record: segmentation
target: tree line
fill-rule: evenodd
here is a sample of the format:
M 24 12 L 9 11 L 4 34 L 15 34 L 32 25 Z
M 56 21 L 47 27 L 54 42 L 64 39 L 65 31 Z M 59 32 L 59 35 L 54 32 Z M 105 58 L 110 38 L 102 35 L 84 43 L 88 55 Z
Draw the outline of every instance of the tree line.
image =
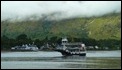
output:
M 22 34 L 18 36 L 14 39 L 8 38 L 7 36 L 3 35 L 1 38 L 1 50 L 10 50 L 11 47 L 18 46 L 22 46 L 24 44 L 32 44 L 34 41 L 35 46 L 36 44 L 38 48 L 39 48 L 44 45 L 48 43 L 48 44 L 52 46 L 49 47 L 53 48 L 57 47 L 56 46 L 61 44 L 61 40 L 63 39 L 57 36 L 54 36 L 49 39 L 47 36 L 46 38 L 42 40 L 38 39 L 32 40 L 31 38 L 27 38 L 29 37 L 25 34 Z M 108 39 L 106 40 L 97 40 L 89 38 L 77 38 L 67 37 L 69 43 L 70 42 L 81 42 L 85 43 L 86 46 L 97 46 L 101 48 L 102 49 L 106 47 L 109 47 L 109 49 L 117 49 L 117 48 L 121 49 L 121 40 Z

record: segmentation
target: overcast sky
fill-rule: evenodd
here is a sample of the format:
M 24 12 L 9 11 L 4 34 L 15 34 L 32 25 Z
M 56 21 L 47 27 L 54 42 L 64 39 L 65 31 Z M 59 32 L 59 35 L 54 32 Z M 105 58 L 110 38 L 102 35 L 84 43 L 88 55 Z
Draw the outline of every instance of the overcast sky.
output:
M 22 17 L 26 17 L 32 15 L 37 15 L 41 16 L 43 14 L 47 14 L 54 13 L 58 12 L 58 15 L 55 15 L 55 17 L 60 18 L 76 17 L 89 16 L 96 16 L 101 15 L 115 11 L 116 12 L 121 12 L 121 1 L 1 1 L 1 17 L 2 19 L 11 18 L 17 17 L 21 18 Z

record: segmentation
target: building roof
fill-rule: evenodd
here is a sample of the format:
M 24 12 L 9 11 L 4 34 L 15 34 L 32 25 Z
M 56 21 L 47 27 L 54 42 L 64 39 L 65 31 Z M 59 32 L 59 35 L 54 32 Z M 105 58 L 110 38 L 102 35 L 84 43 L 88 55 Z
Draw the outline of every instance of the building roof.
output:
M 62 41 L 68 41 L 67 38 L 63 38 Z

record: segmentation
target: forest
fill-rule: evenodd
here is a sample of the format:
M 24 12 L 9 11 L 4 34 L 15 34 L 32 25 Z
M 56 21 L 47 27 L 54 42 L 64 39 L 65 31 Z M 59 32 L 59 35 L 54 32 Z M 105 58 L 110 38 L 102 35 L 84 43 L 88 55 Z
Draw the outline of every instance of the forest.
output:
M 106 47 L 107 47 L 110 49 L 121 49 L 121 13 L 109 13 L 104 15 L 95 17 L 96 16 L 88 17 L 71 18 L 59 20 L 52 20 L 48 19 L 48 17 L 52 17 L 53 19 L 53 15 L 47 15 L 43 17 L 40 18 L 36 16 L 32 16 L 28 18 L 25 18 L 22 20 L 15 19 L 15 20 L 8 19 L 4 20 L 1 21 L 1 49 L 4 50 L 8 50 L 12 47 L 17 45 L 28 44 L 32 44 L 33 41 L 39 48 L 47 43 L 51 45 L 50 47 L 53 48 L 57 47 L 55 46 L 62 43 L 61 42 L 62 37 L 67 37 L 70 43 L 71 42 L 82 42 L 86 44 L 86 46 L 97 46 L 103 49 Z M 37 18 L 39 19 L 36 19 Z

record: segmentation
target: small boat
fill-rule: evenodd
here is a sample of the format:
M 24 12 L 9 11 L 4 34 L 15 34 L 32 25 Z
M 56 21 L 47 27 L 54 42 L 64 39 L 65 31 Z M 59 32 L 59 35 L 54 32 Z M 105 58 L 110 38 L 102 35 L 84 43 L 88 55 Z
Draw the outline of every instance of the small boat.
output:
M 68 43 L 68 41 L 65 37 L 63 40 L 62 38 L 62 42 L 61 46 L 59 46 L 54 50 L 60 52 L 62 55 L 67 56 L 77 55 L 82 56 L 86 56 L 86 49 L 85 44 L 84 44 L 81 42 L 72 43 Z
M 38 51 L 38 47 L 35 45 L 29 45 L 31 44 L 27 45 L 28 44 L 25 45 L 12 47 L 11 50 L 14 51 Z

